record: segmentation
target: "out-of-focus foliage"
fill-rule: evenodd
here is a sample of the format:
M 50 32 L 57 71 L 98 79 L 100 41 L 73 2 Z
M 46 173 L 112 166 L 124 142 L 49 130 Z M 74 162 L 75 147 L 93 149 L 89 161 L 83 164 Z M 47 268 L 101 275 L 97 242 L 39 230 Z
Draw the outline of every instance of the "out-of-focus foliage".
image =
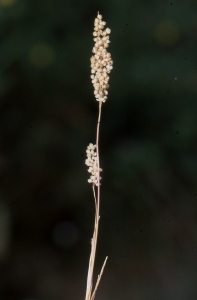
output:
M 17 0 L 0 0 L 0 175 L 1 179 L 0 196 L 0 300 L 83 299 L 84 295 L 94 215 L 94 202 L 91 189 L 87 182 L 88 176 L 85 165 L 85 149 L 90 142 L 94 143 L 98 109 L 90 79 L 90 60 L 93 43 L 93 21 L 99 10 L 112 31 L 110 49 L 114 63 L 114 69 L 110 78 L 109 100 L 103 105 L 100 142 L 102 175 L 101 214 L 96 272 L 98 272 L 104 256 L 109 254 L 109 260 L 98 293 L 97 299 L 196 299 L 197 233 L 197 116 L 197 3 L 193 0 L 168 1 L 122 0 L 109 1 Z

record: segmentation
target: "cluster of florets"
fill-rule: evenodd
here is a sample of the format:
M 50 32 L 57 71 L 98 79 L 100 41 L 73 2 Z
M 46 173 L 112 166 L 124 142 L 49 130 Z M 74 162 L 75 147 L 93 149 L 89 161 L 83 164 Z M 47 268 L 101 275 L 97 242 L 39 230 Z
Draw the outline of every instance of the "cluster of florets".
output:
M 88 180 L 89 183 L 94 183 L 97 187 L 98 185 L 98 172 L 99 174 L 102 170 L 103 169 L 99 168 L 99 173 L 98 170 L 98 159 L 96 151 L 96 145 L 94 145 L 90 143 L 88 147 L 87 148 L 86 152 L 87 158 L 85 161 L 85 163 L 89 168 L 88 167 L 88 172 L 91 174 L 89 179 Z M 100 178 L 101 180 L 101 177 Z
M 94 94 L 96 98 L 97 102 L 98 101 L 106 102 L 108 93 L 107 89 L 109 88 L 108 80 L 109 81 L 109 74 L 113 68 L 113 62 L 111 58 L 111 54 L 106 51 L 108 50 L 106 50 L 109 45 L 110 41 L 109 40 L 109 35 L 111 31 L 108 27 L 104 30 L 103 31 L 105 24 L 106 26 L 106 22 L 102 21 L 102 17 L 103 16 L 98 13 L 97 17 L 94 22 L 94 31 L 93 33 L 95 44 L 92 51 L 95 55 L 91 57 L 91 77 L 94 88 Z

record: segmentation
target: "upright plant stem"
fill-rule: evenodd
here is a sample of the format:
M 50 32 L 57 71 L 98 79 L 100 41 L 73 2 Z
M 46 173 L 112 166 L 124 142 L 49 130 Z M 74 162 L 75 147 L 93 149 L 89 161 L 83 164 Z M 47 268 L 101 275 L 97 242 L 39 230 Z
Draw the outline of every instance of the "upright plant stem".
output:
M 86 293 L 85 300 L 94 300 L 97 289 L 105 266 L 107 260 L 107 256 L 105 259 L 99 275 L 98 277 L 92 293 L 93 278 L 93 274 L 95 261 L 97 242 L 98 237 L 100 202 L 100 173 L 103 169 L 100 169 L 99 150 L 99 136 L 101 113 L 102 103 L 106 102 L 108 93 L 109 83 L 108 85 L 109 78 L 109 74 L 113 68 L 113 62 L 111 58 L 111 54 L 107 50 L 110 42 L 109 37 L 111 30 L 108 28 L 104 29 L 106 22 L 102 21 L 102 15 L 98 12 L 97 16 L 94 21 L 93 39 L 95 43 L 92 52 L 95 54 L 90 58 L 91 64 L 91 80 L 93 84 L 94 90 L 94 94 L 96 99 L 99 103 L 99 109 L 97 126 L 96 135 L 96 146 L 90 143 L 86 150 L 87 156 L 85 163 L 88 167 L 88 171 L 91 175 L 87 182 L 92 183 L 95 205 L 95 216 L 94 229 L 93 236 L 91 242 L 91 251 L 90 255 L 88 272 L 87 281 Z M 97 196 L 95 193 L 95 184 L 97 187 Z
M 95 194 L 95 188 L 94 190 L 95 185 L 93 183 L 93 192 L 95 200 L 95 219 L 93 237 L 91 241 L 91 252 L 90 256 L 88 273 L 86 295 L 85 300 L 89 300 L 92 299 L 92 295 L 95 296 L 96 289 L 92 292 L 93 275 L 95 260 L 97 243 L 98 235 L 99 222 L 100 202 L 100 171 L 99 150 L 99 135 L 100 127 L 101 111 L 102 103 L 103 102 L 99 101 L 99 110 L 97 126 L 96 137 L 96 145 L 97 157 L 98 179 L 97 194 L 97 198 Z M 98 284 L 94 287 L 97 288 Z M 105 266 L 106 261 L 106 259 L 104 264 Z
M 99 148 L 99 137 L 100 127 L 101 111 L 102 105 L 102 101 L 99 101 L 99 110 L 97 126 L 96 141 L 97 158 L 98 160 L 98 180 L 97 197 L 97 205 L 98 209 L 97 210 L 99 215 L 100 205 L 100 165 Z

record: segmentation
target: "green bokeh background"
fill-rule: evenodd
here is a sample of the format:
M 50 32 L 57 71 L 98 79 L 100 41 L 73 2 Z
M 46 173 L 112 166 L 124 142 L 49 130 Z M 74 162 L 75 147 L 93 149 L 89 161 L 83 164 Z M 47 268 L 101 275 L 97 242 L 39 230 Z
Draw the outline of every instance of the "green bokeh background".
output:
M 51 0 L 0 0 L 0 227 L 0 300 L 33 300 L 84 299 L 88 264 L 94 220 L 94 202 L 91 186 L 87 183 L 88 175 L 85 164 L 85 149 L 90 142 L 95 143 L 95 139 L 98 105 L 94 98 L 90 77 L 90 60 L 93 43 L 93 22 L 99 10 L 111 31 L 109 50 L 115 63 L 110 77 L 109 97 L 102 110 L 100 141 L 101 166 L 104 170 L 101 188 L 101 213 L 95 280 L 106 254 L 109 258 L 97 295 L 97 300 L 122 299 L 142 300 L 157 299 L 163 300 L 186 299 L 197 299 L 197 90 L 197 2 L 193 0 L 160 1 L 150 0 L 79 1 Z

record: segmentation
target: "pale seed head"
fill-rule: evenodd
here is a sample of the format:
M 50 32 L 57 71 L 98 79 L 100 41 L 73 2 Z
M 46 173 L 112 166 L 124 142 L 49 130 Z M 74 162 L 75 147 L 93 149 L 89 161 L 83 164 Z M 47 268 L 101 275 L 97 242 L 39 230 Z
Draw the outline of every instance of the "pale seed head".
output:
M 96 151 L 96 145 L 94 145 L 91 143 L 90 143 L 87 148 L 86 152 L 87 158 L 85 161 L 85 163 L 88 167 L 88 171 L 90 174 L 90 178 L 88 180 L 89 183 L 92 183 L 98 186 L 98 159 Z M 99 169 L 100 173 L 102 170 L 100 167 Z M 100 178 L 101 180 L 101 177 Z
M 110 42 L 109 37 L 109 33 L 110 35 L 111 31 L 108 27 L 104 30 L 103 30 L 106 23 L 105 21 L 102 21 L 102 15 L 98 13 L 97 17 L 95 18 L 94 25 L 94 29 L 93 36 L 95 37 L 94 40 L 95 44 L 92 51 L 95 55 L 91 57 L 91 73 L 92 73 L 91 77 L 94 89 L 94 94 L 96 98 L 97 101 L 100 101 L 105 102 L 107 99 L 107 90 L 110 86 L 105 84 L 108 83 L 109 79 L 109 74 L 111 71 L 113 67 L 112 66 L 113 62 L 111 58 L 111 54 L 107 52 L 106 48 L 108 48 Z

